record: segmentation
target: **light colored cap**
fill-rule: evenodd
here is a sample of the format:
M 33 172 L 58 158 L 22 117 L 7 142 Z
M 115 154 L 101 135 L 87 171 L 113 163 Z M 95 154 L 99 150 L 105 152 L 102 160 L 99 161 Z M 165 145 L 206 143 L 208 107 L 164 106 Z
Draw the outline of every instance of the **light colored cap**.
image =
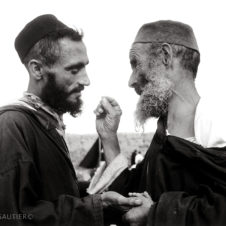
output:
M 188 25 L 180 22 L 168 20 L 163 20 L 155 22 L 149 23 L 143 25 L 138 32 L 136 37 L 134 43 L 166 43 L 184 46 L 188 48 L 190 48 L 199 52 L 199 50 L 195 36 L 193 31 L 192 28 Z

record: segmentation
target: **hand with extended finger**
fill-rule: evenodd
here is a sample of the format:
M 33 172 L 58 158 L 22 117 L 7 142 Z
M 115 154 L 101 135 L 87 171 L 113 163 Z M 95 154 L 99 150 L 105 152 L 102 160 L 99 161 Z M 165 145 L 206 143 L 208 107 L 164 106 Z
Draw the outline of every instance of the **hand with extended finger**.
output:
M 113 135 L 114 137 L 116 133 L 119 125 L 120 119 L 122 113 L 121 109 L 119 105 L 113 98 L 107 97 L 103 97 L 100 102 L 95 111 L 94 112 L 96 115 L 96 128 L 98 133 L 101 138 L 111 137 Z
M 134 197 L 136 197 L 142 200 L 142 205 L 135 207 L 129 210 L 124 216 L 124 220 L 130 224 L 130 226 L 141 226 L 146 225 L 147 221 L 148 214 L 151 206 L 153 203 L 152 199 L 151 198 L 147 192 L 143 192 L 145 193 L 129 193 L 129 196 Z

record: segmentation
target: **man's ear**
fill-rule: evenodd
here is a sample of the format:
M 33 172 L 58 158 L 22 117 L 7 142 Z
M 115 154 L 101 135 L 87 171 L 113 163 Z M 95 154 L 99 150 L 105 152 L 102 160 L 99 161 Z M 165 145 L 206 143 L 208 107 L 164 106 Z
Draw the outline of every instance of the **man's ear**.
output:
M 37 80 L 41 80 L 43 77 L 43 67 L 42 63 L 39 60 L 33 59 L 29 61 L 27 65 L 28 69 L 29 72 L 32 77 L 33 75 L 33 78 Z
M 173 53 L 172 48 L 168 43 L 163 43 L 162 46 L 162 57 L 163 55 L 162 60 L 164 65 L 167 66 L 171 66 L 173 57 Z

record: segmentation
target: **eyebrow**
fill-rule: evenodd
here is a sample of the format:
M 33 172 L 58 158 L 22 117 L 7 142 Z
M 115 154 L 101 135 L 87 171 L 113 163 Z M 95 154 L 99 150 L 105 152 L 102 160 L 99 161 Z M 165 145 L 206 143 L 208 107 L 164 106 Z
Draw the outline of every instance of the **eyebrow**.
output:
M 132 59 L 136 58 L 137 54 L 134 49 L 131 49 L 129 53 L 129 58 Z
M 75 69 L 80 69 L 86 66 L 89 62 L 88 60 L 86 63 L 80 62 L 75 64 L 69 65 L 65 67 L 65 70 L 69 71 Z

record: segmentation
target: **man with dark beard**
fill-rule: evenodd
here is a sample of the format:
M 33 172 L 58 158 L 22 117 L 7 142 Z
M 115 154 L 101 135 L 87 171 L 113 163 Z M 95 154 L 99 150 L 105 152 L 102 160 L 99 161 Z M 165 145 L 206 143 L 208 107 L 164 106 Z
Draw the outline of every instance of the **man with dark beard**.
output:
M 126 166 L 124 158 L 120 153 L 120 149 L 116 133 L 121 115 L 121 109 L 114 99 L 107 97 L 103 98 L 95 111 L 97 117 L 96 126 L 103 145 L 108 166 L 99 179 L 94 178 L 88 191 L 92 194 L 106 190 L 113 190 L 125 195 L 132 191 L 131 196 L 143 198 L 143 205 L 130 210 L 123 218 L 132 225 L 179 226 L 202 225 L 221 226 L 226 225 L 226 217 L 225 213 L 226 205 L 226 138 L 221 119 L 225 118 L 225 113 L 218 111 L 214 108 L 210 109 L 209 105 L 205 108 L 205 102 L 199 95 L 195 86 L 195 79 L 200 59 L 199 51 L 194 34 L 191 27 L 183 23 L 171 21 L 160 21 L 143 25 L 137 35 L 130 51 L 130 61 L 132 68 L 132 74 L 128 83 L 140 96 L 136 112 L 136 117 L 141 126 L 151 117 L 159 118 L 157 130 L 143 161 L 134 169 L 130 171 Z
M 62 120 L 62 115 L 67 112 L 74 116 L 81 112 L 81 92 L 90 82 L 85 68 L 88 63 L 86 48 L 82 40 L 82 34 L 68 27 L 52 15 L 43 15 L 36 18 L 26 25 L 15 40 L 15 47 L 22 62 L 28 71 L 29 75 L 29 82 L 27 91 L 19 101 L 11 105 L 0 108 L 0 225 L 46 225 L 51 226 L 55 225 L 98 226 L 104 225 L 103 211 L 112 206 L 124 212 L 130 207 L 142 204 L 137 198 L 126 198 L 115 192 L 109 192 L 99 195 L 92 195 L 85 197 L 80 197 L 79 188 L 76 176 L 64 138 L 65 127 Z

